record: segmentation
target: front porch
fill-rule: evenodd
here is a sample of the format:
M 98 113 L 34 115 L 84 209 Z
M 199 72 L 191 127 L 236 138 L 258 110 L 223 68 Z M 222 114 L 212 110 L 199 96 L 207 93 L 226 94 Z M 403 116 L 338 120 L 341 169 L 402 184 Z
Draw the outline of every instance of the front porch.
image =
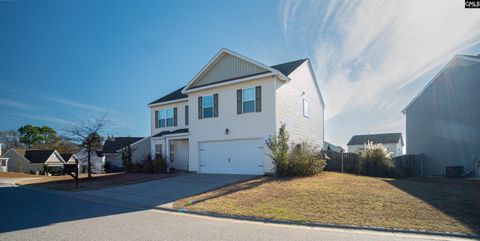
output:
M 161 132 L 153 136 L 151 140 L 151 151 L 152 157 L 156 158 L 160 156 L 164 157 L 168 165 L 168 168 L 175 168 L 175 170 L 189 171 L 189 136 L 188 129 L 181 129 L 173 131 L 167 131 Z

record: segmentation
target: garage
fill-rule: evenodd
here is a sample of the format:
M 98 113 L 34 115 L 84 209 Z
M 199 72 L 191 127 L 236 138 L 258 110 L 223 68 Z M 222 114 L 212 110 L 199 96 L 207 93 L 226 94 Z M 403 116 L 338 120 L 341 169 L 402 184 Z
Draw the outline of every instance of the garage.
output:
M 264 141 L 261 139 L 243 139 L 239 140 L 218 141 L 204 142 L 199 142 L 199 152 L 200 173 L 206 173 L 238 174 L 264 174 Z

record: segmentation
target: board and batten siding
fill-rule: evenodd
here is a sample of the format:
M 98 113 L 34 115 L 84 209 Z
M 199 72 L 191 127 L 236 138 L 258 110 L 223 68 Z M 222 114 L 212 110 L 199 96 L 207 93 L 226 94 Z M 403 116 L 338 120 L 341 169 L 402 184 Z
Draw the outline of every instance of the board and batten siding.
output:
M 291 80 L 285 83 L 277 80 L 276 85 L 277 90 L 276 97 L 276 130 L 278 130 L 282 124 L 286 124 L 286 128 L 290 135 L 290 141 L 297 143 L 304 141 L 310 142 L 319 148 L 323 148 L 324 134 L 324 110 L 321 99 L 318 93 L 314 78 L 310 69 L 308 62 L 306 61 L 288 76 Z M 305 98 L 309 103 L 309 117 L 303 116 L 303 101 Z
M 406 109 L 406 148 L 407 154 L 425 154 L 424 169 L 424 175 L 444 175 L 446 166 L 464 166 L 465 170 L 474 170 L 475 158 L 480 159 L 480 77 L 480 63 L 456 57 L 443 72 L 439 74 L 429 87 Z
M 258 66 L 236 57 L 229 54 L 224 54 L 211 69 L 198 78 L 195 82 L 191 87 L 200 86 L 208 84 L 215 82 L 229 79 L 238 77 L 266 72 L 267 70 Z
M 261 139 L 265 140 L 271 135 L 275 133 L 275 105 L 274 82 L 272 77 L 268 77 L 209 89 L 189 93 L 188 102 L 189 106 L 198 106 L 198 97 L 218 93 L 218 117 L 198 119 L 198 112 L 196 108 L 190 108 L 196 110 L 190 112 L 189 141 L 189 171 L 199 171 L 199 142 L 214 141 L 248 139 Z M 249 113 L 237 114 L 237 89 L 256 87 L 257 86 L 262 86 L 262 111 Z M 264 166 L 265 172 L 271 172 L 273 169 L 273 164 L 271 158 L 265 153 L 264 160 Z M 224 134 L 227 128 L 230 130 L 229 134 Z M 267 147 L 264 147 L 265 152 L 268 153 Z

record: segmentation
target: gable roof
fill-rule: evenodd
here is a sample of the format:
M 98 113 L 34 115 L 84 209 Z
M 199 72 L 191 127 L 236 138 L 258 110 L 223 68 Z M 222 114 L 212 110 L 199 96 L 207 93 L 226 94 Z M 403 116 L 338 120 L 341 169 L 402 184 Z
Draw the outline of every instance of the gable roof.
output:
M 158 99 L 148 104 L 149 105 L 151 105 L 165 102 L 182 99 L 189 97 L 187 95 L 182 93 L 182 91 L 185 86 L 182 87 Z
M 194 89 L 192 85 L 197 82 L 198 79 L 203 76 L 203 74 L 207 72 L 217 64 L 217 62 L 227 55 L 233 56 L 250 64 L 257 66 L 262 69 L 265 69 L 265 71 L 260 71 L 253 75 L 249 76 L 237 76 L 229 81 L 237 80 L 238 81 L 246 80 L 250 77 L 256 76 L 271 75 L 277 75 L 280 80 L 286 81 L 290 79 L 281 72 L 276 69 L 244 56 L 232 51 L 225 48 L 223 48 L 194 76 L 194 77 L 185 87 L 182 92 L 185 93 L 191 91 L 191 89 Z M 222 80 L 214 81 L 216 83 L 223 83 L 228 81 Z M 195 89 L 199 88 L 201 87 L 197 85 Z
M 273 68 L 279 71 L 285 75 L 286 76 L 288 76 L 289 75 L 303 63 L 309 59 L 299 59 L 301 60 L 297 60 L 289 62 L 271 66 L 271 68 Z
M 381 143 L 382 144 L 393 143 L 397 143 L 401 141 L 403 146 L 403 141 L 402 134 L 400 133 L 386 133 L 382 134 L 376 134 L 358 135 L 354 135 L 350 140 L 347 145 L 363 145 L 367 143 L 369 141 L 373 142 L 375 144 Z
M 426 91 L 441 74 L 450 67 L 455 60 L 459 59 L 472 61 L 480 63 L 480 55 L 475 56 L 473 55 L 456 55 L 432 78 L 429 82 L 412 100 L 401 112 L 405 114 L 407 109 Z
M 284 75 L 287 76 L 295 70 L 308 59 L 301 59 L 285 63 L 274 65 L 269 67 L 278 71 Z M 172 92 L 148 104 L 148 105 L 152 105 L 172 101 L 187 98 L 188 96 L 181 91 L 187 86 L 184 86 Z M 199 86 L 192 87 L 191 89 L 193 89 L 210 85 L 226 82 L 232 81 L 244 78 L 251 77 L 268 73 L 273 73 L 270 71 L 265 71 L 259 73 L 232 78 L 211 83 Z
M 56 150 L 25 150 L 24 155 L 24 157 L 32 163 L 45 163 L 48 159 L 55 151 Z
M 115 153 L 119 150 L 129 145 L 142 139 L 144 138 L 142 137 L 115 137 L 113 140 L 111 139 L 106 140 L 103 147 L 102 152 L 103 153 Z

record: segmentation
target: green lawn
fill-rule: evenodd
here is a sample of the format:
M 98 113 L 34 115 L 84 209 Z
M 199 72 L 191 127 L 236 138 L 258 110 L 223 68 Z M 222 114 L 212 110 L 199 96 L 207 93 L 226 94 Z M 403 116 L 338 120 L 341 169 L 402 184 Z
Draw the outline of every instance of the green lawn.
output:
M 480 233 L 480 182 L 471 180 L 455 180 L 440 178 L 413 178 L 400 180 L 359 176 L 353 175 L 327 172 L 313 177 L 282 179 L 277 179 L 270 177 L 262 177 L 177 201 L 174 205 L 175 208 L 185 208 L 189 210 L 204 211 L 223 214 L 229 214 L 286 220 L 382 227 L 469 233 Z

